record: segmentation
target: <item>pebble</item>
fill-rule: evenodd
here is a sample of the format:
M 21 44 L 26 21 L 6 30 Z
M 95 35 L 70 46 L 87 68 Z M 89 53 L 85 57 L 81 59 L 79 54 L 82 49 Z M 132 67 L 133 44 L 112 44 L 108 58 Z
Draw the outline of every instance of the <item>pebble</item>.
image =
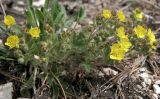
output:
M 14 84 L 10 83 L 5 83 L 7 84 L 0 85 L 0 99 L 12 99 L 12 93 L 13 89 L 12 85 Z
M 151 94 L 153 95 L 153 99 L 158 99 L 158 95 L 154 93 L 155 94 Z
M 155 83 L 153 85 L 154 90 L 156 94 L 160 94 L 160 80 L 159 80 L 155 81 Z
M 118 74 L 118 72 L 110 68 L 103 68 L 103 70 L 105 74 L 105 75 L 109 76 L 113 76 Z

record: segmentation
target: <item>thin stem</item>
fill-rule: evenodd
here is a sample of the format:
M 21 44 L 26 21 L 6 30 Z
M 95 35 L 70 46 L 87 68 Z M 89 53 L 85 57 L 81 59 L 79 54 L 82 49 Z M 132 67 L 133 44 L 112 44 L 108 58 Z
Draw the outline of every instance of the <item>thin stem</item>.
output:
M 42 86 L 44 86 L 48 78 L 48 73 L 47 73 L 45 78 L 42 84 Z
M 61 83 L 57 77 L 51 72 L 51 73 L 59 85 L 61 89 L 64 96 L 64 99 L 67 99 L 64 89 Z
M 1 0 L 0 1 L 0 5 L 4 16 L 6 16 L 6 11 L 5 13 L 4 7 Z
M 13 80 L 20 82 L 24 84 L 26 82 L 25 79 L 19 78 L 15 76 L 9 75 L 9 74 L 5 72 L 0 69 L 0 74 L 1 74 Z
M 35 96 L 36 94 L 36 84 L 35 86 L 36 82 L 36 77 L 38 69 L 39 68 L 35 67 L 33 80 L 34 82 L 33 88 L 34 94 Z M 36 95 L 35 98 L 36 99 Z

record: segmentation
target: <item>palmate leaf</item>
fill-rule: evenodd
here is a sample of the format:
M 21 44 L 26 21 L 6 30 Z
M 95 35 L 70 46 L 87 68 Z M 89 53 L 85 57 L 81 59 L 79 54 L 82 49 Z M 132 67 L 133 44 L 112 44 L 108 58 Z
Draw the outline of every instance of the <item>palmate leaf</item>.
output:
M 65 8 L 61 5 L 55 0 L 53 0 L 53 4 L 51 10 L 51 14 L 52 24 L 55 25 L 59 24 L 64 21 L 66 14 Z
M 73 48 L 84 49 L 86 45 L 86 43 L 87 43 L 85 39 L 85 34 L 84 36 L 83 32 L 82 32 L 78 34 L 74 33 L 72 37 L 72 42 Z

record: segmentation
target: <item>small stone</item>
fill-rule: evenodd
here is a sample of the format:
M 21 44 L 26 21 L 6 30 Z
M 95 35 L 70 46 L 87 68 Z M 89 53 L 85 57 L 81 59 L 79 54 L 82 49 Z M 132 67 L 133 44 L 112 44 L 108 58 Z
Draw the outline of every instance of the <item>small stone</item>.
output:
M 14 84 L 11 83 L 6 83 L 8 84 L 0 85 L 0 99 L 12 99 L 12 93 L 13 89 L 12 85 Z
M 158 99 L 158 95 L 154 93 L 153 94 L 153 99 Z
M 104 73 L 102 73 L 101 70 L 98 74 L 98 76 L 103 77 L 104 77 Z
M 146 69 L 147 68 L 143 67 L 139 69 L 139 72 L 142 73 L 146 71 Z
M 41 58 L 37 55 L 34 55 L 34 59 L 39 60 Z
M 33 6 L 38 6 L 36 7 L 43 6 L 45 2 L 45 1 L 46 0 L 37 0 L 39 1 L 34 1 L 33 4 Z
M 105 75 L 109 76 L 113 76 L 117 74 L 118 74 L 118 72 L 110 68 L 103 68 L 103 70 L 105 74 Z
M 153 87 L 156 94 L 160 94 L 160 85 L 159 87 L 160 83 L 160 80 L 158 80 L 154 83 Z
M 139 78 L 140 76 L 143 80 L 146 87 L 147 86 L 151 85 L 153 77 L 152 79 L 152 76 L 145 72 L 140 74 L 139 73 Z
M 0 38 L 0 45 L 3 44 L 2 40 Z
M 142 89 L 142 86 L 138 85 L 137 86 L 138 89 Z

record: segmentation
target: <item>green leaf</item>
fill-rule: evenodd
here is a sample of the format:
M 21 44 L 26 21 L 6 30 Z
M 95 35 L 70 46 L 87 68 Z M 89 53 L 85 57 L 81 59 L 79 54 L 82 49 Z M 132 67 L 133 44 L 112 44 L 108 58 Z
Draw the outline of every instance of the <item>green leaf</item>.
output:
M 27 1 L 27 6 L 29 10 L 32 6 L 33 1 L 31 0 L 25 0 Z
M 29 53 L 26 53 L 24 56 L 25 64 L 26 66 L 31 59 L 32 59 L 33 55 Z
M 26 14 L 25 12 L 27 19 L 27 21 L 28 25 L 32 26 L 36 26 L 36 21 L 32 12 L 33 11 L 26 11 Z
M 0 60 L 13 61 L 15 59 L 11 58 L 8 58 L 4 56 L 0 56 Z
M 55 25 L 60 24 L 60 21 L 61 23 L 64 17 L 64 14 L 63 13 L 59 13 L 55 19 L 54 22 Z
M 29 89 L 33 88 L 33 82 L 34 84 L 33 78 L 33 74 L 32 74 L 27 82 L 21 87 L 20 92 L 23 97 L 27 97 L 30 96 Z
M 92 65 L 85 63 L 83 63 L 79 66 L 81 66 L 88 72 L 90 72 L 92 68 Z
M 70 27 L 73 23 L 75 20 L 74 18 L 69 18 L 69 19 L 65 21 L 64 26 L 66 28 Z
M 75 33 L 73 34 L 72 39 L 73 48 L 80 49 L 81 50 L 85 48 L 87 43 L 85 39 L 85 36 L 83 32 L 78 33 L 80 34 Z
M 33 26 L 37 26 L 37 23 L 36 16 L 32 3 L 34 2 L 31 0 L 27 0 L 27 11 L 26 12 L 28 25 Z M 31 20 L 28 20 L 29 19 Z
M 35 10 L 36 16 L 37 17 L 39 22 L 43 22 L 44 20 L 44 16 L 42 12 L 39 10 L 37 9 Z
M 85 9 L 81 7 L 79 11 L 78 12 L 78 16 L 77 17 L 78 21 L 82 21 L 86 16 Z
M 55 25 L 60 25 L 60 23 L 64 21 L 66 14 L 65 8 L 61 5 L 57 3 L 59 2 L 55 1 L 54 1 L 51 11 L 51 16 L 52 14 L 51 18 L 52 16 L 52 23 L 55 27 Z
M 16 35 L 22 35 L 21 28 L 20 26 L 16 24 L 15 26 L 14 24 L 12 28 L 14 32 Z
M 45 0 L 44 6 L 44 10 L 47 10 L 49 5 L 49 1 L 51 0 Z
M 33 73 L 28 80 L 23 86 L 23 88 L 28 89 L 32 88 L 33 86 L 33 81 L 34 83 L 33 78 Z
M 0 28 L 2 31 L 6 31 L 6 26 L 4 24 L 0 23 Z

